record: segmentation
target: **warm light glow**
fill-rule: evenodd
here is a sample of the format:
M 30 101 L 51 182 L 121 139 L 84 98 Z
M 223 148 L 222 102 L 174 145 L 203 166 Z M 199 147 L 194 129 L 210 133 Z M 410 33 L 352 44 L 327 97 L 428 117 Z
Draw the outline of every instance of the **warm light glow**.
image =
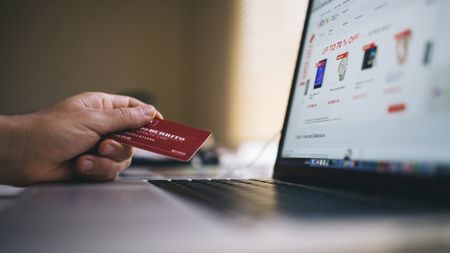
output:
M 294 70 L 305 12 L 307 5 L 307 1 L 293 0 L 249 0 L 237 2 L 232 30 L 234 34 L 231 36 L 232 40 L 230 44 L 231 50 L 230 72 L 231 96 L 228 128 L 230 132 L 231 142 L 235 144 L 245 140 L 254 139 L 264 140 L 268 139 L 281 129 Z

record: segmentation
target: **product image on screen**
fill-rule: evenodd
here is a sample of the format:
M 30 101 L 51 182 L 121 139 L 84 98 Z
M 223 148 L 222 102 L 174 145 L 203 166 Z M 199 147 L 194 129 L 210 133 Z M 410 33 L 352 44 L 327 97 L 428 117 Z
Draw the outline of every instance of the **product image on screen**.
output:
M 450 0 L 346 0 L 312 1 L 300 52 L 280 150 L 281 160 L 288 168 L 340 169 L 378 173 L 385 173 L 420 176 L 445 176 L 450 178 L 450 75 L 450 51 L 448 47 L 450 40 Z M 310 79 L 309 92 L 305 85 Z
M 325 71 L 327 60 L 325 59 L 320 61 L 317 64 L 317 70 L 314 85 L 314 89 L 321 88 L 323 83 Z
M 309 79 L 306 81 L 304 95 L 306 96 L 308 93 L 309 85 L 310 83 L 310 79 Z
M 430 62 L 431 55 L 433 43 L 429 41 L 428 41 L 425 46 L 423 61 L 423 65 L 428 65 Z
M 396 49 L 397 59 L 399 64 L 403 64 L 406 62 L 408 55 L 409 51 L 409 47 L 411 36 L 411 30 L 407 29 L 395 35 L 396 43 Z
M 362 67 L 363 70 L 372 68 L 375 64 L 375 62 L 377 54 L 377 46 L 373 43 L 370 44 L 365 46 L 364 45 L 363 51 L 364 49 L 364 56 L 363 60 Z
M 339 81 L 343 81 L 344 80 L 347 69 L 348 63 L 348 52 L 344 52 L 346 53 L 339 54 L 336 59 L 337 60 L 339 61 L 338 71 Z

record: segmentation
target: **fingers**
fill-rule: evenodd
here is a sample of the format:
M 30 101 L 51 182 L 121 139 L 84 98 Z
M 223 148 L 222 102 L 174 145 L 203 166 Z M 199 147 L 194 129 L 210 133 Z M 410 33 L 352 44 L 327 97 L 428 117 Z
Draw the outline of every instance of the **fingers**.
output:
M 141 106 L 145 105 L 145 103 L 137 99 L 131 97 L 119 95 L 108 94 L 113 108 L 130 107 L 134 107 Z
M 121 95 L 117 95 L 99 92 L 85 92 L 73 97 L 76 101 L 80 101 L 84 106 L 97 109 L 115 109 L 125 107 L 134 107 L 141 106 L 145 105 L 145 103 L 135 98 L 130 97 Z
M 109 158 L 92 155 L 83 155 L 78 158 L 73 167 L 73 171 L 78 175 L 86 179 L 93 180 L 105 181 L 110 180 L 115 180 L 118 176 L 118 174 L 129 166 L 131 162 L 131 158 L 128 159 L 121 162 L 118 162 Z
M 77 103 L 81 103 L 85 107 L 95 109 L 93 113 L 85 125 L 99 134 L 104 135 L 122 130 L 135 129 L 141 127 L 148 123 L 154 118 L 163 119 L 163 116 L 152 105 L 148 105 L 134 98 L 126 96 L 109 94 L 98 92 L 86 92 L 70 98 Z
M 162 119 L 164 119 L 163 115 L 158 111 L 157 110 L 155 118 Z
M 104 181 L 111 180 L 115 180 L 120 172 L 129 167 L 133 153 L 133 148 L 129 146 L 121 144 L 111 139 L 106 139 L 99 144 L 98 149 L 99 156 L 93 155 L 83 155 L 76 161 L 73 169 L 76 174 L 86 179 Z
M 133 148 L 127 145 L 124 145 L 117 142 L 111 139 L 106 139 L 99 144 L 98 149 L 98 153 L 102 156 L 107 157 L 115 161 L 120 162 L 130 159 L 133 155 Z
M 100 134 L 105 135 L 109 133 L 116 132 L 121 130 L 134 129 L 141 127 L 150 122 L 157 115 L 157 111 L 153 106 L 149 105 L 143 105 L 145 106 L 123 108 L 104 110 L 99 112 L 97 117 L 94 119 L 97 123 L 93 125 L 97 128 L 95 130 Z

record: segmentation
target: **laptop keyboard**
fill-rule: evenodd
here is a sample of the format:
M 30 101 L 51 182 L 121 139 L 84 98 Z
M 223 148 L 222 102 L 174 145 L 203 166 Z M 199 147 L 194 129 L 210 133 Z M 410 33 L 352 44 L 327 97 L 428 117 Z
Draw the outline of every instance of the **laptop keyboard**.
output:
M 286 183 L 268 180 L 229 180 L 225 179 L 217 180 L 206 180 L 208 179 L 196 180 L 150 180 L 149 183 L 155 186 L 219 211 L 226 214 L 240 214 L 254 216 L 261 216 L 274 215 L 282 213 L 292 216 L 312 217 L 349 216 L 375 214 L 386 214 L 390 208 L 386 207 L 381 204 L 337 193 L 333 191 L 325 191 L 300 185 Z

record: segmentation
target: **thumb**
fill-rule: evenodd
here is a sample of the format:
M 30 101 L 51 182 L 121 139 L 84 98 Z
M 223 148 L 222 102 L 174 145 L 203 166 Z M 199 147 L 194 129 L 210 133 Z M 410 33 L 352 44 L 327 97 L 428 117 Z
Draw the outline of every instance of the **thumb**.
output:
M 149 105 L 143 105 L 145 106 L 133 107 L 127 107 L 119 108 L 115 109 L 105 110 L 101 112 L 101 123 L 99 126 L 98 132 L 103 135 L 123 130 L 131 129 L 135 129 L 143 126 L 151 121 L 157 114 L 157 110 L 153 106 Z

